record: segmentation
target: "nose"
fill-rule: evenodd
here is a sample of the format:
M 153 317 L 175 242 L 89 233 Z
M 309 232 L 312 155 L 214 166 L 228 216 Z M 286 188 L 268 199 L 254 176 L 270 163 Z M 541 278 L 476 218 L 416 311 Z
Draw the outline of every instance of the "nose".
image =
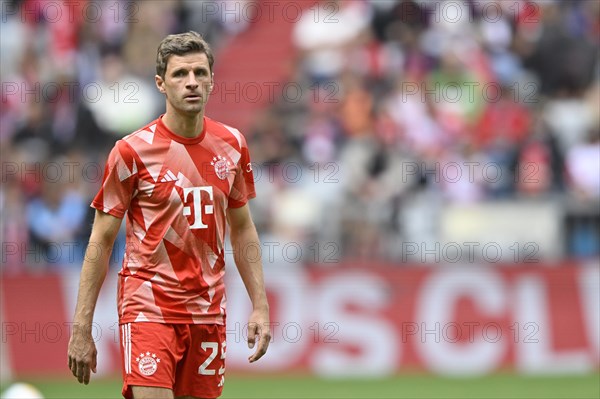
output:
M 193 71 L 191 71 L 188 73 L 188 77 L 186 83 L 186 88 L 195 89 L 198 87 L 198 83 L 196 79 L 195 75 Z

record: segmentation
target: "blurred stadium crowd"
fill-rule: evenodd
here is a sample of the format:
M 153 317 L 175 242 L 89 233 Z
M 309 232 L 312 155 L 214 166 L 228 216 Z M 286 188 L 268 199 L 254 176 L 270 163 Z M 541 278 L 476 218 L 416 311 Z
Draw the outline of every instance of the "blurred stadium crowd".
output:
M 334 243 L 336 258 L 399 261 L 400 242 L 436 240 L 439 211 L 448 204 L 474 204 L 497 201 L 559 201 L 566 214 L 564 258 L 598 256 L 600 236 L 600 1 L 455 1 L 450 9 L 442 0 L 321 2 L 322 15 L 332 16 L 315 20 L 314 13 L 307 13 L 294 25 L 291 39 L 298 50 L 289 79 L 308 89 L 300 102 L 281 98 L 266 105 L 246 133 L 254 163 L 281 169 L 292 163 L 302 168 L 301 179 L 274 172 L 275 179 L 258 180 L 254 214 L 264 242 Z M 220 49 L 253 26 L 245 20 L 233 24 L 221 15 L 201 16 L 203 1 L 136 2 L 136 23 L 115 17 L 116 7 L 126 16 L 130 2 L 95 2 L 100 12 L 94 24 L 82 17 L 50 24 L 41 16 L 6 11 L 36 6 L 38 0 L 22 0 L 2 7 L 1 63 L 2 95 L 0 114 L 2 173 L 1 209 L 3 253 L 3 271 L 68 267 L 79 268 L 93 215 L 88 205 L 99 187 L 105 157 L 116 140 L 142 126 L 164 111 L 164 101 L 153 86 L 156 44 L 167 34 L 192 29 L 203 34 L 215 48 L 217 64 Z

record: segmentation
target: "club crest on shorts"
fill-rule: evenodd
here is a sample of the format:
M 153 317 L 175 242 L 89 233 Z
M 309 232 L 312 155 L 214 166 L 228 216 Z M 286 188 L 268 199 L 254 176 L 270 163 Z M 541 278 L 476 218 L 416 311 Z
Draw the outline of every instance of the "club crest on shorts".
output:
M 157 370 L 159 364 L 161 360 L 157 356 L 155 353 L 145 352 L 147 353 L 142 353 L 135 359 L 138 364 L 138 366 L 140 373 L 146 376 L 150 376 L 154 374 Z
M 227 178 L 229 173 L 231 164 L 226 158 L 219 155 L 215 156 L 217 157 L 213 157 L 213 161 L 211 163 L 214 167 L 216 175 L 220 178 L 218 179 L 224 180 Z

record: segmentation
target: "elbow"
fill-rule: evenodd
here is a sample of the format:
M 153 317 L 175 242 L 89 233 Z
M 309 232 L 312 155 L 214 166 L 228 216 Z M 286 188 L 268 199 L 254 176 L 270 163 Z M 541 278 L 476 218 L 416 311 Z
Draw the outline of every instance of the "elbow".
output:
M 241 239 L 244 240 L 252 239 L 257 233 L 254 224 L 251 222 L 236 226 L 232 226 L 230 234 L 231 242 L 235 242 Z
M 94 242 L 94 245 L 98 245 L 102 248 L 111 248 L 114 244 L 114 242 L 118 233 L 118 230 L 114 231 L 101 230 L 99 231 L 93 231 L 91 235 L 89 240 L 90 244 Z

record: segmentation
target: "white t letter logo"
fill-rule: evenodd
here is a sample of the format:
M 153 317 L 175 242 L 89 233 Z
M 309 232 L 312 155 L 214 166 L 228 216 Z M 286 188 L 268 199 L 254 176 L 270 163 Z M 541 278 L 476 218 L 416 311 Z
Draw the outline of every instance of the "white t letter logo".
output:
M 184 188 L 183 195 L 184 203 L 187 203 L 188 199 L 188 194 L 192 192 L 192 197 L 194 212 L 194 224 L 189 227 L 192 229 L 203 229 L 208 227 L 208 225 L 202 223 L 202 210 L 201 195 L 202 191 L 207 192 L 211 201 L 213 200 L 213 190 L 212 186 L 204 186 L 200 187 L 188 187 Z M 213 205 L 204 205 L 204 214 L 213 214 Z M 192 212 L 190 206 L 183 206 L 183 216 L 190 216 Z

